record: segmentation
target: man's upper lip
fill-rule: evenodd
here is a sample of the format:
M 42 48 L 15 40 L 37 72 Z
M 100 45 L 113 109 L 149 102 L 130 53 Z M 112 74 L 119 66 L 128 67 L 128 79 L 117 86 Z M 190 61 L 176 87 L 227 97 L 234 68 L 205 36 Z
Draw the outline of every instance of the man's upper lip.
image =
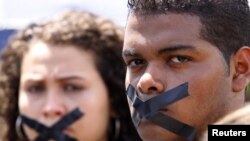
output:
M 68 128 L 67 128 L 63 130 L 63 132 L 69 135 L 72 133 L 72 129 Z
M 137 93 L 137 97 L 142 101 L 144 102 L 149 100 L 156 96 L 157 96 L 157 94 L 153 95 L 154 94 L 150 95 L 139 93 Z
M 170 111 L 166 108 L 160 108 L 160 110 L 158 111 L 165 112 Z

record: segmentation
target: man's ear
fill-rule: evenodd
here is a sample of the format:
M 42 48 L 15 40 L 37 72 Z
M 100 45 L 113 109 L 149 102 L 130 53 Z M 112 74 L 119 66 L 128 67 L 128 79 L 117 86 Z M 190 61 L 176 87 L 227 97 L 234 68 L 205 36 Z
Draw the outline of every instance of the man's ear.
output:
M 249 82 L 250 78 L 250 47 L 245 46 L 241 48 L 236 52 L 236 53 L 233 58 L 234 68 L 235 66 L 235 71 L 233 75 L 233 91 L 235 92 L 239 92 L 246 89 L 244 88 L 248 87 L 247 86 Z

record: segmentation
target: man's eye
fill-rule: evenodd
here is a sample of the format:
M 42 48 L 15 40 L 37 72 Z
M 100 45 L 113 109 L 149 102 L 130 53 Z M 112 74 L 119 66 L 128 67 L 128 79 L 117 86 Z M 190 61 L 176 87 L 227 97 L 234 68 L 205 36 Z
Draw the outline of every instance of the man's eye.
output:
M 82 87 L 80 86 L 69 84 L 67 86 L 66 84 L 63 88 L 64 91 L 67 92 L 74 92 L 78 91 L 82 89 Z
M 27 90 L 29 93 L 35 93 L 33 94 L 38 93 L 42 93 L 46 91 L 46 90 L 45 86 L 41 85 L 36 85 L 32 86 L 29 86 Z
M 183 56 L 175 56 L 176 57 L 172 57 L 170 60 L 171 62 L 176 63 L 182 63 L 190 61 L 190 58 Z
M 127 65 L 130 67 L 136 67 L 136 66 L 145 64 L 145 61 L 141 59 L 134 59 L 130 61 L 129 61 Z

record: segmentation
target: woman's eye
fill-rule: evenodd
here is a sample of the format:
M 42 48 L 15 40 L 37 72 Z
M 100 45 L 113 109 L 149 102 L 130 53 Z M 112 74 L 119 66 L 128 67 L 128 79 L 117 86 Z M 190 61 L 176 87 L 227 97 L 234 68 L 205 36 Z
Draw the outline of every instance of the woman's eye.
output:
M 176 63 L 182 63 L 190 61 L 190 58 L 183 56 L 175 56 L 176 57 L 172 57 L 170 60 L 171 62 Z
M 46 90 L 45 86 L 41 85 L 36 85 L 32 86 L 29 86 L 27 90 L 29 93 L 34 93 L 34 94 L 38 93 L 42 93 L 46 91 Z
M 127 66 L 132 67 L 134 67 L 145 64 L 145 61 L 141 59 L 134 59 L 130 61 L 129 61 L 127 65 Z
M 69 85 L 65 85 L 63 89 L 65 90 L 63 91 L 69 92 L 73 92 L 78 91 L 82 89 L 82 87 L 76 85 L 68 84 Z

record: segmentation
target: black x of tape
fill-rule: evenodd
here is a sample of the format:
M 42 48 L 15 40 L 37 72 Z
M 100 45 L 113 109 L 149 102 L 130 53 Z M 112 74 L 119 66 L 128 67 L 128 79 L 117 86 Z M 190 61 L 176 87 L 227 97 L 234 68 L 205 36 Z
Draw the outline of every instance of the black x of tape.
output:
M 142 118 L 146 119 L 161 127 L 181 136 L 185 138 L 189 141 L 193 141 L 196 134 L 196 129 L 186 124 L 171 117 L 167 115 L 162 114 L 160 111 L 161 108 L 167 106 L 184 98 L 188 96 L 189 96 L 188 91 L 188 83 L 184 83 L 172 89 L 150 99 L 144 102 L 140 100 L 137 96 L 137 93 L 135 89 L 132 85 L 129 85 L 129 86 L 126 93 L 132 104 L 135 110 L 135 111 L 132 116 L 133 122 L 137 128 L 140 124 Z
M 51 127 L 47 127 L 44 125 L 35 120 L 29 118 L 23 115 L 21 115 L 22 122 L 29 126 L 31 128 L 32 128 L 39 133 L 40 133 L 39 136 L 33 141 L 46 141 L 50 139 L 53 139 L 57 141 L 77 141 L 77 140 L 63 133 L 63 130 L 66 128 L 81 117 L 83 116 L 83 113 L 78 109 L 80 108 L 77 108 L 71 112 L 63 117 Z

